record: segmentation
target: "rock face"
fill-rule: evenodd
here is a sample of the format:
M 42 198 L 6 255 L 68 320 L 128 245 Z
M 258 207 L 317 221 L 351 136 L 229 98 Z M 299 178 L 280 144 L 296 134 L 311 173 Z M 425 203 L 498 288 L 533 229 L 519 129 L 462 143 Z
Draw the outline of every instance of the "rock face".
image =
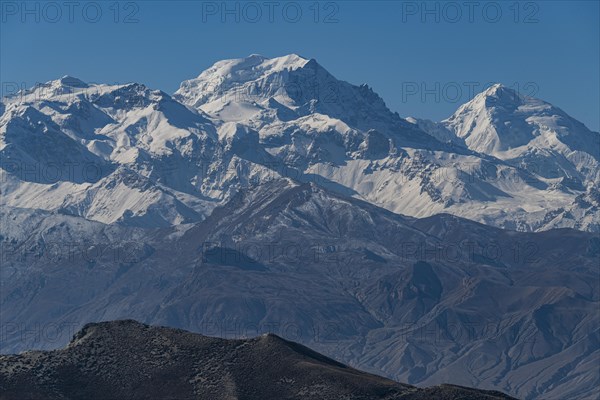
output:
M 152 327 L 130 320 L 87 324 L 64 349 L 46 352 L 31 351 L 17 355 L 0 356 L 0 398 L 4 400 L 65 399 L 77 400 L 142 399 L 271 400 L 337 400 L 342 399 L 355 400 L 422 400 L 429 399 L 498 400 L 512 398 L 498 392 L 484 391 L 448 385 L 420 389 L 356 370 L 313 351 L 306 347 L 271 334 L 266 334 L 252 339 L 228 340 L 203 336 L 165 327 Z
M 567 229 L 533 233 L 506 231 L 448 215 L 417 219 L 402 216 L 359 200 L 334 194 L 314 184 L 298 184 L 288 180 L 275 180 L 238 194 L 200 223 L 170 228 L 151 229 L 93 222 L 73 216 L 4 208 L 3 220 L 12 222 L 0 226 L 5 243 L 0 283 L 3 328 L 1 342 L 3 353 L 64 346 L 75 331 L 88 322 L 129 318 L 149 323 L 181 328 L 212 336 L 236 338 L 272 332 L 363 370 L 410 384 L 430 386 L 446 383 L 501 391 L 520 398 L 589 399 L 599 382 L 597 373 L 599 320 L 598 265 L 600 242 L 594 234 Z

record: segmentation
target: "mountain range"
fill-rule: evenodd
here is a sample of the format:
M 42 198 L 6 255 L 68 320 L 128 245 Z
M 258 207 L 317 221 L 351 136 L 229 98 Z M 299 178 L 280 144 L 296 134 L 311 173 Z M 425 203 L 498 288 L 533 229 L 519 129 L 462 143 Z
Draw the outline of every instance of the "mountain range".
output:
M 121 85 L 88 84 L 69 76 L 2 99 L 0 123 L 3 203 L 8 206 L 55 211 L 105 223 L 117 223 L 135 226 L 160 227 L 201 221 L 242 187 L 282 177 L 316 183 L 334 192 L 362 199 L 394 212 L 421 218 L 444 212 L 510 230 L 537 231 L 564 227 L 599 232 L 600 134 L 591 131 L 558 108 L 499 85 L 490 86 L 442 123 L 399 117 L 366 85 L 357 86 L 338 80 L 315 61 L 292 55 L 271 59 L 252 54 L 248 58 L 220 61 L 194 79 L 185 81 L 173 96 L 137 83 Z
M 270 59 L 254 54 L 248 58 L 220 61 L 170 95 L 138 84 L 114 85 L 89 84 L 67 76 L 3 99 L 0 108 L 0 237 L 2 248 L 0 291 L 2 353 L 62 347 L 86 323 L 127 318 L 235 339 L 271 332 L 307 346 L 357 368 L 413 385 L 428 386 L 445 383 L 501 391 L 522 399 L 594 399 L 599 382 L 600 332 L 598 263 L 600 254 L 599 136 L 554 106 L 499 85 L 491 86 L 442 122 L 400 117 L 367 85 L 356 86 L 336 79 L 315 61 L 294 55 Z

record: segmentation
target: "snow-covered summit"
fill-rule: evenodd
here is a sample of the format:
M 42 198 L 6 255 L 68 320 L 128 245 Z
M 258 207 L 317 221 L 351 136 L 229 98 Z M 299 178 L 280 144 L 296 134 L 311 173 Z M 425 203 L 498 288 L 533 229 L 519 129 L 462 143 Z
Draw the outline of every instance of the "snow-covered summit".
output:
M 231 93 L 226 93 L 233 89 L 237 91 L 236 96 L 232 96 L 230 100 L 240 99 L 243 94 L 248 99 L 265 98 L 269 95 L 274 95 L 286 82 L 288 73 L 304 67 L 310 60 L 306 59 L 295 54 L 273 58 L 269 58 L 255 54 L 244 58 L 232 59 L 219 61 L 204 71 L 196 78 L 184 81 L 175 96 L 181 99 L 185 99 L 187 104 L 197 107 Z M 252 90 L 252 84 L 259 86 Z
M 234 121 L 247 124 L 260 132 L 262 136 L 268 136 L 275 125 L 277 131 L 288 131 L 292 125 L 306 125 L 309 120 L 315 120 L 316 125 L 344 126 L 342 134 L 347 142 L 352 140 L 347 133 L 352 131 L 363 137 L 371 129 L 388 139 L 403 145 L 409 143 L 415 146 L 434 148 L 442 146 L 436 140 L 420 131 L 388 108 L 382 98 L 365 84 L 357 86 L 337 79 L 314 59 L 309 59 L 293 54 L 271 58 L 255 55 L 240 59 L 220 61 L 200 74 L 197 78 L 184 81 L 174 98 L 211 116 L 217 123 Z
M 539 100 L 521 95 L 515 91 L 500 84 L 496 84 L 477 95 L 470 101 L 460 106 L 456 112 L 443 123 L 455 132 L 457 136 L 464 139 L 469 148 L 482 153 L 497 155 L 501 152 L 523 145 L 535 138 L 534 133 L 529 129 L 522 129 L 527 127 L 525 118 L 517 118 L 533 111 L 543 112 L 552 106 Z
M 229 78 L 235 77 L 238 73 L 241 77 L 250 70 L 255 71 L 254 76 L 258 76 L 269 72 L 280 72 L 286 70 L 290 71 L 304 67 L 310 60 L 295 54 L 291 54 L 279 57 L 271 58 L 256 54 L 243 58 L 223 60 L 215 63 L 212 67 L 201 73 L 199 77 L 214 76 L 220 76 Z
M 59 80 L 62 85 L 67 86 L 79 88 L 83 88 L 88 87 L 88 84 L 79 79 L 72 76 L 66 75 Z
M 460 106 L 454 114 L 442 122 L 456 132 L 457 136 L 465 139 L 469 147 L 487 154 L 499 155 L 505 158 L 502 153 L 528 143 L 537 137 L 552 130 L 559 139 L 569 136 L 583 136 L 583 140 L 596 136 L 581 123 L 575 120 L 558 107 L 539 99 L 522 94 L 501 84 L 495 84 L 476 96 L 470 101 Z M 573 134 L 572 128 L 583 132 L 578 135 Z
M 500 84 L 496 84 L 476 96 L 470 101 L 463 105 L 450 117 L 442 122 L 443 126 L 453 132 L 472 150 L 525 166 L 536 173 L 548 178 L 567 178 L 585 181 L 599 182 L 600 136 L 597 132 L 593 132 L 559 108 L 539 99 L 527 96 Z
M 43 83 L 39 83 L 28 89 L 23 89 L 15 93 L 8 94 L 1 100 L 5 103 L 24 103 L 38 101 L 64 95 L 72 95 L 83 92 L 90 89 L 91 86 L 79 79 L 68 75 L 66 75 L 61 78 L 53 80 Z
M 114 84 L 87 84 L 73 77 L 65 76 L 3 99 L 6 108 L 0 117 L 0 149 L 3 201 L 8 205 L 38 209 L 55 210 L 107 223 L 122 222 L 147 226 L 163 226 L 202 219 L 213 206 L 213 198 L 197 199 L 210 162 L 215 155 L 216 131 L 212 123 L 201 113 L 178 102 L 163 91 L 151 89 L 141 83 Z

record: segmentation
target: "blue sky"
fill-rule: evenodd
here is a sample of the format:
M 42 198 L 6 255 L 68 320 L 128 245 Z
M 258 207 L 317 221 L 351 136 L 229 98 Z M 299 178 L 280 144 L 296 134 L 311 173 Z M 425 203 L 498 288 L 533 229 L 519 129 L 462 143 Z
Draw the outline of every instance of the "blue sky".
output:
M 69 74 L 90 82 L 124 83 L 134 81 L 171 93 L 177 89 L 181 81 L 194 77 L 219 59 L 244 57 L 255 52 L 269 57 L 293 53 L 316 59 L 335 76 L 355 84 L 366 83 L 382 96 L 390 108 L 404 116 L 414 116 L 439 120 L 448 116 L 463 102 L 492 82 L 499 82 L 553 103 L 594 130 L 600 128 L 600 10 L 598 1 L 523 1 L 476 1 L 469 3 L 461 0 L 445 2 L 380 1 L 335 1 L 331 2 L 291 1 L 225 2 L 181 1 L 90 2 L 81 0 L 72 8 L 63 2 L 37 2 L 5 1 L 1 3 L 0 71 L 3 93 L 10 92 L 15 84 L 28 87 Z

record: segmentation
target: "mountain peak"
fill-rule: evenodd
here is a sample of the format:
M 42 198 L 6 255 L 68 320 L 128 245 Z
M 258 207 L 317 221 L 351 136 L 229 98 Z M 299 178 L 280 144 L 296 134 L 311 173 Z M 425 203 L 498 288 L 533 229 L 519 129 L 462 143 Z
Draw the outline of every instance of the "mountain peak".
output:
M 242 95 L 246 99 L 251 98 L 255 101 L 255 93 L 259 94 L 259 100 L 263 100 L 273 95 L 284 86 L 290 73 L 302 69 L 311 61 L 294 53 L 280 57 L 270 58 L 257 54 L 252 54 L 243 58 L 220 60 L 204 71 L 196 78 L 184 81 L 175 94 L 175 98 L 191 106 L 198 107 L 203 104 L 220 99 L 222 104 L 232 100 L 237 102 Z
M 33 86 L 27 89 L 23 89 L 16 93 L 6 95 L 6 99 L 9 101 L 37 101 L 67 94 L 70 95 L 76 93 L 82 92 L 95 84 L 88 84 L 79 79 L 69 75 L 64 75 L 63 77 L 42 83 L 37 83 Z
M 58 81 L 61 85 L 66 86 L 77 88 L 87 88 L 88 84 L 79 79 L 72 76 L 66 75 L 61 78 Z
M 513 90 L 507 87 L 501 83 L 495 83 L 482 92 L 484 94 L 489 96 L 490 95 L 496 95 L 499 93 L 507 92 L 511 91 L 515 92 Z
M 574 159 L 572 155 L 574 151 L 585 152 L 589 155 L 578 155 L 586 159 L 590 156 L 598 159 L 597 145 L 598 136 L 560 109 L 547 102 L 521 93 L 517 90 L 498 83 L 491 86 L 460 107 L 452 116 L 442 122 L 443 126 L 463 140 L 469 149 L 505 160 L 512 160 L 521 167 L 529 166 L 546 178 L 553 179 L 563 177 L 577 177 L 582 180 L 595 180 L 596 172 L 585 163 L 596 161 L 574 161 L 579 167 L 558 162 L 553 154 L 560 154 L 567 159 Z M 545 165 L 540 170 L 539 165 Z M 550 168 L 550 164 L 557 167 Z
M 79 331 L 75 333 L 68 346 L 71 347 L 80 345 L 85 342 L 90 338 L 97 339 L 101 339 L 104 337 L 110 337 L 115 336 L 116 331 L 120 329 L 126 329 L 130 331 L 148 329 L 148 325 L 143 324 L 135 320 L 129 319 L 123 319 L 125 320 L 120 320 L 101 322 L 96 322 L 88 323 L 82 327 Z
M 291 54 L 273 58 L 269 58 L 258 54 L 252 54 L 243 58 L 229 59 L 218 61 L 205 71 L 200 74 L 198 79 L 207 77 L 209 75 L 213 77 L 234 78 L 248 77 L 254 75 L 259 76 L 259 74 L 270 72 L 280 72 L 284 70 L 293 70 L 301 68 L 309 62 L 310 60 L 293 53 Z
M 528 101 L 538 101 L 535 99 L 524 96 L 515 90 L 500 83 L 497 83 L 492 85 L 478 94 L 470 101 L 462 105 L 459 110 L 463 108 L 478 109 L 482 110 L 493 107 L 502 107 L 511 109 L 515 108 Z
M 366 131 L 374 129 L 386 135 L 397 134 L 399 130 L 403 130 L 409 125 L 395 113 L 391 112 L 380 97 L 366 85 L 356 86 L 336 78 L 315 60 L 292 53 L 281 57 L 269 58 L 254 54 L 244 58 L 220 61 L 200 74 L 197 78 L 184 81 L 173 98 L 191 107 L 199 109 L 217 119 L 228 121 L 248 121 L 274 115 L 281 120 L 281 113 L 286 113 L 284 118 L 302 118 L 311 114 L 325 116 L 322 120 L 327 120 L 333 124 L 337 120 L 342 121 L 352 128 Z M 423 138 L 412 138 L 418 141 Z
M 293 70 L 299 69 L 304 67 L 312 60 L 303 57 L 297 54 L 292 53 L 288 55 L 279 57 L 273 58 L 269 60 L 269 64 L 276 70 L 286 69 Z
M 123 398 L 141 399 L 146 398 L 209 399 L 238 398 L 239 392 L 247 399 L 331 400 L 336 399 L 390 399 L 459 398 L 467 400 L 490 399 L 513 399 L 501 393 L 451 386 L 438 386 L 422 389 L 356 370 L 301 345 L 272 335 L 263 336 L 257 340 L 252 339 L 230 340 L 208 337 L 182 330 L 117 321 L 92 326 L 107 329 L 109 334 L 95 337 L 93 341 L 54 351 L 30 352 L 17 356 L 1 356 L 3 399 L 37 398 L 86 398 L 90 399 Z

